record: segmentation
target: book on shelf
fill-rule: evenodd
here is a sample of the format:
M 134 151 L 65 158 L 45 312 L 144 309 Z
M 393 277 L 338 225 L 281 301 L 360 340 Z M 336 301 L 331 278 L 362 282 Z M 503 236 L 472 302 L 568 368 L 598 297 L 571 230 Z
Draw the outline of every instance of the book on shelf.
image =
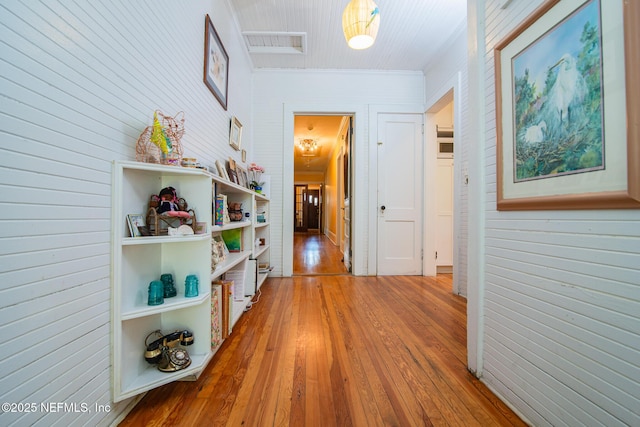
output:
M 220 194 L 216 196 L 215 207 L 215 225 L 221 226 L 226 224 L 230 222 L 230 217 L 229 219 L 228 211 L 227 196 Z
M 222 342 L 223 336 L 222 338 L 221 317 L 220 315 L 221 311 L 221 302 L 222 286 L 218 284 L 212 284 L 211 291 L 211 346 L 212 350 L 218 348 Z
M 242 237 L 243 229 L 241 228 L 237 228 L 229 230 L 224 230 L 220 233 L 227 247 L 230 252 L 241 252 L 243 249 L 242 241 Z
M 231 281 L 233 284 L 233 297 L 234 301 L 243 301 L 245 292 L 244 292 L 245 270 L 230 270 L 225 273 L 225 280 Z
M 218 280 L 211 283 L 214 285 L 221 285 L 222 289 L 222 306 L 221 339 L 226 339 L 230 335 L 232 331 L 231 327 L 232 323 L 231 318 L 232 311 L 231 308 L 233 305 L 233 282 L 226 280 Z

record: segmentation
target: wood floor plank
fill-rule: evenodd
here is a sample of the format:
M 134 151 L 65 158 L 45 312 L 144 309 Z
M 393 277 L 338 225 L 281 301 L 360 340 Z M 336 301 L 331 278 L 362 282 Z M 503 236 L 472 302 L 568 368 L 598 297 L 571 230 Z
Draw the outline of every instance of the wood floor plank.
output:
M 350 280 L 341 278 L 340 282 L 334 278 L 329 284 L 325 278 L 323 285 L 325 299 L 332 302 L 328 307 L 329 313 L 333 315 L 334 323 L 333 337 L 340 336 L 340 341 L 335 342 L 335 353 L 344 368 L 345 376 L 345 385 L 352 396 L 351 400 L 353 425 L 377 425 L 381 419 L 393 426 L 398 420 L 385 390 L 385 384 L 376 376 L 370 374 L 376 370 L 374 362 L 371 356 L 373 349 L 369 346 L 360 326 L 361 321 L 355 310 L 345 309 L 354 298 L 351 293 L 343 294 L 344 287 L 340 286 L 341 280 Z M 327 293 L 334 291 L 331 295 Z
M 389 309 L 390 304 L 398 306 L 398 301 L 382 298 L 372 293 L 361 300 L 360 304 L 366 308 L 366 318 L 362 320 L 372 327 L 366 331 L 366 335 L 377 338 L 370 343 L 377 351 L 379 360 L 384 364 L 385 370 L 379 371 L 379 375 L 392 378 L 394 387 L 388 391 L 399 395 L 402 399 L 404 411 L 411 415 L 411 425 L 444 425 L 444 419 L 454 420 L 448 407 L 442 405 L 441 400 L 432 398 L 438 395 L 438 390 L 429 375 L 424 375 L 418 380 L 414 374 L 416 369 L 414 357 L 407 350 L 407 345 L 404 341 L 407 330 L 397 320 L 396 313 Z
M 149 392 L 120 425 L 191 426 L 195 425 L 248 426 L 519 426 L 526 425 L 466 369 L 466 304 L 464 299 L 451 294 L 451 275 L 434 278 L 416 277 L 356 277 L 345 275 L 269 278 L 263 286 L 259 302 L 243 315 L 208 366 L 196 381 L 171 383 Z
M 326 235 L 315 233 L 301 233 L 295 232 L 294 238 L 293 275 L 321 275 L 346 274 L 347 270 L 342 260 L 343 258 L 339 248 Z

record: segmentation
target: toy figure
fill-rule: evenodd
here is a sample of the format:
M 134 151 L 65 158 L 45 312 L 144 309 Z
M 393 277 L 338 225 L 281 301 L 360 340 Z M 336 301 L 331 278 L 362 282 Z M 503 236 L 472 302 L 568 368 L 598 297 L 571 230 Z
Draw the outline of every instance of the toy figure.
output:
M 179 211 L 176 201 L 177 197 L 174 187 L 166 187 L 161 190 L 159 194 L 160 199 L 160 203 L 156 211 L 160 214 L 170 211 Z
M 159 194 L 160 199 L 160 203 L 157 209 L 157 213 L 169 216 L 177 217 L 190 218 L 190 213 L 180 210 L 177 203 L 178 198 L 177 197 L 176 190 L 172 187 L 166 187 L 161 190 Z

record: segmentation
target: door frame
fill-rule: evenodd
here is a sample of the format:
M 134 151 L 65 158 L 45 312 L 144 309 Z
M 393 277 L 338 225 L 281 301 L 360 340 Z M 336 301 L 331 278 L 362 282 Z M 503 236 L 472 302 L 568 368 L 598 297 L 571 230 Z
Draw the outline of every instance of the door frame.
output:
M 454 128 L 455 132 L 454 145 L 454 165 L 453 200 L 454 204 L 453 217 L 453 273 L 452 292 L 456 295 L 460 294 L 460 251 L 461 209 L 459 205 L 461 199 L 462 171 L 468 169 L 463 167 L 461 146 L 463 128 L 462 123 L 462 72 L 456 72 L 427 103 L 427 108 L 425 114 L 425 171 L 429 170 L 434 171 L 430 175 L 434 186 L 436 181 L 435 171 L 437 167 L 437 139 L 435 115 L 447 102 L 454 101 Z M 436 224 L 437 210 L 435 192 L 425 202 L 425 224 Z M 431 271 L 435 277 L 437 268 L 435 257 L 424 256 L 425 270 Z M 430 251 L 435 254 L 435 241 L 425 241 L 425 254 L 427 254 L 427 244 Z
M 283 190 L 283 212 L 292 212 L 294 207 L 293 192 L 286 190 L 294 187 L 294 116 L 299 115 L 340 115 L 353 117 L 354 137 L 352 152 L 353 158 L 350 165 L 351 171 L 354 176 L 367 176 L 366 165 L 366 138 L 365 126 L 367 114 L 367 106 L 363 104 L 285 104 L 283 108 Z M 354 275 L 368 275 L 366 260 L 367 248 L 367 232 L 366 221 L 355 221 L 358 217 L 366 218 L 366 197 L 357 197 L 369 190 L 366 185 L 353 182 L 353 187 L 351 192 L 352 206 L 351 216 L 353 224 L 352 230 L 355 237 L 351 242 L 353 252 L 352 271 Z M 284 221 L 283 228 L 282 257 L 282 276 L 289 277 L 293 275 L 293 253 L 294 221 Z

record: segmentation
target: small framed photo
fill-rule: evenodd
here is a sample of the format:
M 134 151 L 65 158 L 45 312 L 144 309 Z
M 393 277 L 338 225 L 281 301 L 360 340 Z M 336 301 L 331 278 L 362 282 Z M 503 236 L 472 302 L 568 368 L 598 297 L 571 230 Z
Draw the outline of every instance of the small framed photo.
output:
M 241 148 L 242 126 L 240 121 L 234 116 L 231 120 L 230 131 L 229 144 L 238 152 Z
M 235 183 L 235 184 L 239 184 L 239 180 L 236 168 L 236 162 L 230 157 L 228 161 L 228 166 L 226 171 L 228 176 L 229 181 Z
M 138 237 L 143 236 L 148 234 L 143 214 L 127 214 L 127 222 L 131 238 L 132 237 Z
M 224 179 L 229 180 L 229 177 L 225 168 L 219 160 L 216 160 L 215 162 L 216 168 L 220 177 Z
M 236 171 L 238 178 L 238 184 L 243 187 L 248 188 L 247 175 L 246 170 L 240 166 L 236 166 Z
M 234 170 L 228 170 L 229 178 L 230 182 L 237 184 L 239 184 L 239 180 L 237 172 Z

